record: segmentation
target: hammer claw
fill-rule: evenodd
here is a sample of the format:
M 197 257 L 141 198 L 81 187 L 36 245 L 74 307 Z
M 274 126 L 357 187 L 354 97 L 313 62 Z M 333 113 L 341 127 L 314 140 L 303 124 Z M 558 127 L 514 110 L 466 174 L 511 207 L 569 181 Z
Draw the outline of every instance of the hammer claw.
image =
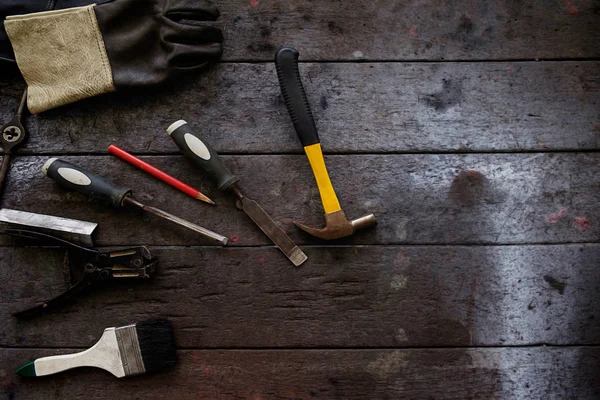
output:
M 295 225 L 306 232 L 316 237 L 323 239 L 336 239 L 352 235 L 355 230 L 373 226 L 376 222 L 375 218 L 372 214 L 349 222 L 342 209 L 334 212 L 325 214 L 325 220 L 326 224 L 324 228 L 320 229 L 309 227 L 301 223 L 294 221 Z

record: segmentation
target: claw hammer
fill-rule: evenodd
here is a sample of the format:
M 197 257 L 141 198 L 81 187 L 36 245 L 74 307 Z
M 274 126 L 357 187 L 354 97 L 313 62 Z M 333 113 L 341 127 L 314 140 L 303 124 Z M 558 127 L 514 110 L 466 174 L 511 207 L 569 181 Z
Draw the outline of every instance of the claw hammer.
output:
M 320 194 L 325 214 L 325 227 L 321 229 L 316 229 L 294 221 L 295 225 L 311 235 L 324 239 L 335 239 L 351 235 L 357 230 L 374 226 L 376 222 L 375 216 L 371 214 L 352 220 L 348 220 L 341 207 L 333 187 L 327 171 L 314 119 L 299 75 L 298 62 L 299 53 L 296 49 L 289 47 L 281 47 L 276 54 L 275 61 L 278 78 L 283 97 L 295 129 L 302 144 L 312 169 Z

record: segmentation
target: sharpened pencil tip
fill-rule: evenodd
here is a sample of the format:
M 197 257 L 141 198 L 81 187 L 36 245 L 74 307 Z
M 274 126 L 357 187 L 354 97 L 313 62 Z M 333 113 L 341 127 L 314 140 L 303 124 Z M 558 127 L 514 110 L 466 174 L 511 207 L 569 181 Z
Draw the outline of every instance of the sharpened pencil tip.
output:
M 199 193 L 196 195 L 196 199 L 197 199 L 212 205 L 216 205 L 216 203 L 212 200 L 206 196 L 201 193 Z

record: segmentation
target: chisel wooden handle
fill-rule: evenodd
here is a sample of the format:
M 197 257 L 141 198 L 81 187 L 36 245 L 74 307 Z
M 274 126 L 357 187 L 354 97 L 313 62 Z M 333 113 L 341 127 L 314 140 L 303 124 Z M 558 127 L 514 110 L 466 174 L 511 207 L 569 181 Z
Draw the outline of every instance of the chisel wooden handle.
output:
M 231 188 L 239 179 L 239 178 L 231 173 L 223 163 L 221 159 L 214 149 L 209 145 L 183 120 L 179 120 L 170 125 L 167 129 L 167 133 L 187 157 L 195 164 L 204 170 L 215 183 L 219 190 L 225 191 Z
M 117 186 L 100 176 L 90 172 L 83 168 L 65 161 L 60 160 L 56 158 L 51 158 L 46 162 L 42 168 L 43 174 L 51 178 L 68 190 L 78 192 L 95 199 L 111 204 L 116 207 L 121 207 L 124 198 L 131 195 L 131 190 L 125 187 Z
M 304 147 L 315 144 L 320 142 L 311 109 L 299 74 L 298 63 L 299 52 L 295 49 L 290 47 L 281 47 L 276 54 L 275 61 L 278 78 L 285 103 L 293 123 L 295 129 L 301 142 Z
M 324 210 L 327 214 L 342 210 L 330 180 L 326 167 L 314 119 L 301 80 L 298 67 L 298 51 L 290 47 L 283 47 L 278 50 L 275 58 L 276 68 L 282 94 L 295 129 L 311 165 L 321 197 Z

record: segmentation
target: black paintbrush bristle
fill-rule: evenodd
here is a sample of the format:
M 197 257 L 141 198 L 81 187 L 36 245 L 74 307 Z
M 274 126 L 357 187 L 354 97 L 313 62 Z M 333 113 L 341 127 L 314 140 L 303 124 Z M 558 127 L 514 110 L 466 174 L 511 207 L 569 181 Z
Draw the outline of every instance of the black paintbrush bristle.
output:
M 154 319 L 135 324 L 140 348 L 146 372 L 149 373 L 162 371 L 174 368 L 177 362 L 175 339 L 171 322 L 165 319 Z

